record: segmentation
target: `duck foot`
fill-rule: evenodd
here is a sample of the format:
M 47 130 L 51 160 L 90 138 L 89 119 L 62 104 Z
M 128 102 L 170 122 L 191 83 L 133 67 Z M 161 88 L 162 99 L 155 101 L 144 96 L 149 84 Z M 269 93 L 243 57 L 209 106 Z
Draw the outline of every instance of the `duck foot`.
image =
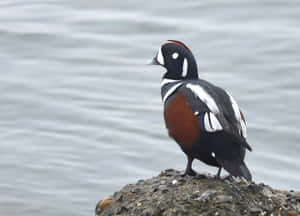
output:
M 188 175 L 191 176 L 196 176 L 197 174 L 194 170 L 190 168 L 191 169 L 186 169 L 184 173 L 180 175 L 183 177 Z
M 225 177 L 222 179 L 225 180 L 233 181 L 234 179 L 232 175 L 229 175 Z
M 222 167 L 219 167 L 217 174 L 215 176 L 216 179 L 223 179 L 221 177 L 221 173 Z
M 189 175 L 192 176 L 196 176 L 197 173 L 192 169 L 192 163 L 194 158 L 190 156 L 187 156 L 188 162 L 187 160 L 187 165 L 184 173 L 183 176 Z
M 198 174 L 192 178 L 197 179 L 206 179 L 209 177 L 207 175 L 203 174 Z

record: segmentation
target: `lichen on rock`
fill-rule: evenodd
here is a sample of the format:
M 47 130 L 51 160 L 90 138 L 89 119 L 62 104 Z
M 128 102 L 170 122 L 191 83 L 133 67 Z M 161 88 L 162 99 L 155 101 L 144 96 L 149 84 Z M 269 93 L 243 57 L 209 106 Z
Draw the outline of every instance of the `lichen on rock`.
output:
M 145 180 L 140 180 L 135 184 L 129 184 L 125 186 L 119 191 L 112 195 L 109 200 L 109 205 L 105 205 L 100 201 L 96 207 L 96 216 L 103 216 L 121 215 L 136 216 L 182 216 L 186 215 L 191 216 L 223 216 L 232 215 L 236 216 L 245 215 L 259 215 L 287 216 L 300 215 L 300 193 L 276 190 L 266 185 L 262 184 L 249 183 L 242 180 L 228 179 L 219 179 L 211 176 L 199 175 L 194 177 L 188 176 L 182 176 L 180 172 L 172 169 L 169 169 L 161 172 L 158 176 Z M 100 206 L 106 206 L 101 209 Z

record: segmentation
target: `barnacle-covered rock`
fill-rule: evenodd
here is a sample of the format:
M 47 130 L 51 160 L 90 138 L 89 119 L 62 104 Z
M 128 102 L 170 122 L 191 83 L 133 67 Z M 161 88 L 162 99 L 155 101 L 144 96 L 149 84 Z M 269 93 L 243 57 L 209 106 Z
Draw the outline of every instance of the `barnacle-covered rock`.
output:
M 97 216 L 102 216 L 123 215 L 134 216 L 138 215 L 145 216 L 182 216 L 186 215 L 191 216 L 219 216 L 234 215 L 238 216 L 247 215 L 279 215 L 283 216 L 296 215 L 300 215 L 300 205 L 299 192 L 291 192 L 276 190 L 266 185 L 262 184 L 249 183 L 242 180 L 230 179 L 231 178 L 221 179 L 216 178 L 213 176 L 182 176 L 180 172 L 175 170 L 170 169 L 161 172 L 158 176 L 145 180 L 140 180 L 135 184 L 130 184 L 125 186 L 119 191 L 112 195 L 110 204 L 103 209 L 98 208 Z

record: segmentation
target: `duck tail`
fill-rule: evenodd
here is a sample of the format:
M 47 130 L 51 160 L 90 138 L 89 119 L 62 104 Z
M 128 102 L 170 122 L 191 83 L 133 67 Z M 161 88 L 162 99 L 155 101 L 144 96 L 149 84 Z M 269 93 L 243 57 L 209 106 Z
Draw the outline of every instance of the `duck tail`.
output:
M 222 166 L 223 166 L 225 170 L 229 172 L 232 176 L 237 177 L 242 177 L 246 179 L 247 181 L 251 182 L 252 180 L 252 176 L 249 170 L 244 162 L 243 162 L 240 164 L 237 163 L 232 161 L 220 161 Z
M 227 136 L 229 135 L 223 133 L 222 135 L 220 132 L 220 136 L 214 141 L 213 146 L 213 151 L 214 151 L 217 162 L 227 171 L 233 176 L 238 177 L 242 177 L 246 179 L 247 181 L 251 181 L 252 177 L 250 172 L 247 166 L 244 161 L 245 154 L 246 150 L 247 149 L 251 150 L 251 148 L 246 141 L 247 140 L 237 139 L 232 136 Z

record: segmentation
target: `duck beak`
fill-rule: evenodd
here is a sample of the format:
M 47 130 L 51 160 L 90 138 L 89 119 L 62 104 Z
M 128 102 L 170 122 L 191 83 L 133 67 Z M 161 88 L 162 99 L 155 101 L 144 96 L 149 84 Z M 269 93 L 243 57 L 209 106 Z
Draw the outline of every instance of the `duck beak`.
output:
M 158 55 L 158 53 L 156 53 L 156 54 L 153 58 L 151 62 L 148 63 L 148 65 L 161 65 L 157 59 Z
M 161 64 L 157 61 L 157 57 L 155 56 L 149 64 L 150 65 L 159 65 Z

